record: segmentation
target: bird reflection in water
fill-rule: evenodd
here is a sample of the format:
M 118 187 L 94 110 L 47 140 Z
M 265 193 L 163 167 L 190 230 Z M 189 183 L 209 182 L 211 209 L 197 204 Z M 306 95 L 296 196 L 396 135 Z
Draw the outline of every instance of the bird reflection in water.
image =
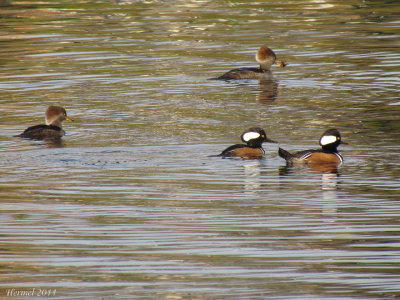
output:
M 244 182 L 244 190 L 245 194 L 249 195 L 250 194 L 252 195 L 257 194 L 261 186 L 261 178 L 260 160 L 249 160 L 244 163 L 243 168 L 244 166 L 244 173 L 245 177 Z
M 62 148 L 66 145 L 65 144 L 62 138 L 57 138 L 55 139 L 45 139 L 42 141 L 46 144 L 47 148 Z
M 262 104 L 266 105 L 270 104 L 276 100 L 278 96 L 278 85 L 279 87 L 278 81 L 274 80 L 260 80 L 259 83 L 260 91 L 257 97 L 257 101 Z
M 338 198 L 337 192 L 339 187 L 339 183 L 338 179 L 340 175 L 337 164 L 309 164 L 299 165 L 287 164 L 278 170 L 281 177 L 294 177 L 299 176 L 303 179 L 308 175 L 315 179 L 315 175 L 320 175 L 321 181 L 322 201 L 323 199 L 326 204 L 323 205 L 322 210 L 323 214 L 330 215 L 336 215 L 337 211 L 337 206 L 336 202 Z
M 308 173 L 310 174 L 321 174 L 321 186 L 322 190 L 335 190 L 338 188 L 338 184 L 337 180 L 340 174 L 339 175 L 338 165 L 334 164 L 309 164 L 299 165 L 287 164 L 280 168 L 279 171 L 280 176 L 287 176 L 304 175 Z

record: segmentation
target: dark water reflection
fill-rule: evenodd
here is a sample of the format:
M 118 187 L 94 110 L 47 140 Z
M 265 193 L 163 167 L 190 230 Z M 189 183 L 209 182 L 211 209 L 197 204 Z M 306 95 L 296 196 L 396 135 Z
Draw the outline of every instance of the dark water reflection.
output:
M 398 50 L 400 6 L 396 1 L 291 1 L 287 2 L 207 1 L 30 2 L 20 1 L 0 10 L 0 173 L 0 269 L 0 295 L 5 298 L 8 288 L 19 290 L 37 288 L 55 289 L 60 299 L 170 298 L 199 299 L 394 299 L 400 297 L 399 193 L 400 103 L 398 95 L 400 55 Z M 258 161 L 246 161 L 208 157 L 240 141 L 240 133 L 251 126 L 260 126 L 288 152 L 316 148 L 320 134 L 327 128 L 337 127 L 348 143 L 340 148 L 345 160 L 338 169 L 287 168 L 277 154 L 278 145 L 266 144 L 266 159 Z M 289 64 L 286 68 L 273 67 L 274 80 L 266 82 L 249 81 L 231 82 L 206 80 L 234 68 L 255 65 L 254 54 L 263 43 L 268 45 Z M 47 143 L 13 138 L 28 126 L 41 123 L 47 105 L 63 105 L 76 122 L 63 125 L 67 134 L 55 148 Z

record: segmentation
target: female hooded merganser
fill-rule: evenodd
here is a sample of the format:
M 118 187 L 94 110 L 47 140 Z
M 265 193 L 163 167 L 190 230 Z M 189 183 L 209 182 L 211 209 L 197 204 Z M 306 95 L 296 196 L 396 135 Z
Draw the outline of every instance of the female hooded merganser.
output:
M 266 153 L 262 147 L 262 143 L 267 142 L 272 143 L 276 143 L 276 142 L 267 138 L 266 134 L 264 130 L 258 127 L 254 127 L 249 129 L 241 135 L 241 140 L 247 144 L 236 144 L 231 146 L 227 148 L 218 155 L 216 156 L 229 157 L 239 157 L 243 159 L 260 159 Z
M 279 156 L 285 159 L 290 164 L 296 163 L 300 163 L 313 165 L 320 164 L 325 164 L 338 165 L 343 162 L 343 158 L 337 150 L 337 147 L 341 144 L 346 144 L 348 143 L 342 142 L 340 134 L 337 129 L 330 129 L 325 131 L 321 137 L 319 143 L 323 148 L 320 150 L 310 150 L 302 151 L 292 154 L 285 150 L 279 147 Z
M 46 125 L 38 125 L 27 128 L 24 132 L 16 136 L 20 137 L 33 139 L 37 140 L 52 139 L 58 139 L 65 135 L 65 131 L 62 128 L 62 121 L 66 120 L 69 121 L 74 121 L 68 117 L 66 111 L 63 107 L 53 106 L 49 106 L 46 111 Z
M 272 75 L 270 69 L 273 64 L 276 64 L 281 67 L 285 67 L 287 65 L 283 60 L 278 60 L 275 54 L 271 49 L 264 45 L 263 44 L 258 51 L 255 57 L 257 62 L 260 64 L 260 68 L 242 68 L 234 69 L 214 79 L 228 80 L 233 79 L 260 79 L 258 80 L 266 79 L 270 79 Z

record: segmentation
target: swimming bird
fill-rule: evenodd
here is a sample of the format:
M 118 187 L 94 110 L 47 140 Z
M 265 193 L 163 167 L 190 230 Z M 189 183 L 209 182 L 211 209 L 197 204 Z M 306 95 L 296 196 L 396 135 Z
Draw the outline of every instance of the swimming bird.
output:
M 342 141 L 340 133 L 337 129 L 329 129 L 324 132 L 320 138 L 319 143 L 323 149 L 315 150 L 308 150 L 297 152 L 292 154 L 285 150 L 280 147 L 278 151 L 279 156 L 285 159 L 287 163 L 292 164 L 306 164 L 310 165 L 323 164 L 327 164 L 338 165 L 343 162 L 343 158 L 336 148 L 341 144 L 348 144 Z
M 243 159 L 258 159 L 262 158 L 265 152 L 262 146 L 263 142 L 276 143 L 276 142 L 272 140 L 267 137 L 265 132 L 262 128 L 258 127 L 253 127 L 245 131 L 241 136 L 241 140 L 247 144 L 236 144 L 229 147 L 224 150 L 217 156 L 226 157 L 239 157 Z
M 46 124 L 32 126 L 28 128 L 23 132 L 16 136 L 20 137 L 38 140 L 51 139 L 58 139 L 65 135 L 65 131 L 62 128 L 62 122 L 65 120 L 70 121 L 74 121 L 68 117 L 66 111 L 63 107 L 55 106 L 49 106 L 46 111 L 45 118 Z
M 262 45 L 258 51 L 255 57 L 256 60 L 259 64 L 259 68 L 240 68 L 231 70 L 220 76 L 212 79 L 223 80 L 249 79 L 253 79 L 264 80 L 272 78 L 272 74 L 270 69 L 273 64 L 276 64 L 281 67 L 285 67 L 287 65 L 284 61 L 277 59 L 276 55 L 273 50 L 269 48 L 265 45 Z

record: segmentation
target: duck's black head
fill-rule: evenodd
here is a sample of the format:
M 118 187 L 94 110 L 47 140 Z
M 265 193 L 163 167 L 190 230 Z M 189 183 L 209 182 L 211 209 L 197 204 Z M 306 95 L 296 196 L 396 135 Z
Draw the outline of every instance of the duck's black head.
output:
M 322 149 L 328 151 L 337 152 L 337 147 L 341 144 L 348 144 L 341 140 L 341 136 L 338 130 L 336 129 L 330 129 L 326 131 L 322 134 L 322 135 L 319 142 L 322 147 Z
M 268 138 L 265 132 L 262 128 L 258 127 L 252 127 L 243 133 L 241 136 L 242 141 L 244 142 L 250 147 L 256 148 L 261 147 L 264 142 L 276 143 L 276 142 Z

